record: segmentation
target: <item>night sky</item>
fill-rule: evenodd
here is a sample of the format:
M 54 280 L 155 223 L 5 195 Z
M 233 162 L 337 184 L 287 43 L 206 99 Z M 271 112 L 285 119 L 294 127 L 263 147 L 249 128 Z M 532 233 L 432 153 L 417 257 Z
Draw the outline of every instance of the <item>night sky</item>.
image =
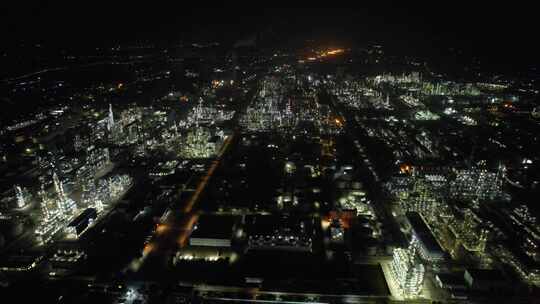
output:
M 494 62 L 530 64 L 538 63 L 537 55 L 536 10 L 530 5 L 518 5 L 514 2 L 499 6 L 494 2 L 473 6 L 470 2 L 448 1 L 425 4 L 400 4 L 342 8 L 316 7 L 298 4 L 294 7 L 271 7 L 265 2 L 252 2 L 230 5 L 211 3 L 205 8 L 188 7 L 184 1 L 148 1 L 141 3 L 137 1 L 115 1 L 111 3 L 91 1 L 27 1 L 23 3 L 2 3 L 3 37 L 11 42 L 24 40 L 63 46 L 84 46 L 139 41 L 176 41 L 184 38 L 215 39 L 223 41 L 234 41 L 258 31 L 271 31 L 284 40 L 302 36 L 324 39 L 328 38 L 370 42 L 375 41 L 414 51 L 421 50 L 434 53 L 453 46 L 471 54 Z

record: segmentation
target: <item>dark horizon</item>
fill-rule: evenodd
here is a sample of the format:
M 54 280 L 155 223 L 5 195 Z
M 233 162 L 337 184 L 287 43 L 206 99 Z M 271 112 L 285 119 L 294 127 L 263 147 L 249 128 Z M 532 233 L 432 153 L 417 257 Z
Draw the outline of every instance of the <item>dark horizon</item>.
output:
M 428 49 L 426 53 L 453 48 L 460 49 L 470 56 L 505 65 L 536 66 L 539 62 L 536 55 L 538 48 L 534 38 L 535 30 L 533 14 L 526 6 L 516 9 L 474 6 L 452 3 L 442 7 L 415 5 L 389 5 L 348 8 L 297 7 L 293 8 L 279 8 L 265 7 L 261 9 L 250 5 L 214 6 L 207 8 L 192 8 L 179 5 L 153 4 L 87 4 L 45 3 L 41 1 L 35 1 L 30 4 L 2 4 L 7 41 L 39 43 L 49 47 L 88 47 L 140 42 L 169 43 L 189 39 L 214 40 L 232 44 L 237 40 L 264 30 L 273 30 L 284 41 L 290 40 L 296 36 L 331 37 L 349 42 L 377 42 L 414 52 Z

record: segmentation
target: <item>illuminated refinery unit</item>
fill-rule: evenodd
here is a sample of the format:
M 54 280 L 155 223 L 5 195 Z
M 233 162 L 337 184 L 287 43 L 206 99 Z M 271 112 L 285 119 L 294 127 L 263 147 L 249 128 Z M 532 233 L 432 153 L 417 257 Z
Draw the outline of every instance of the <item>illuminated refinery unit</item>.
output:
M 424 265 L 418 261 L 416 257 L 414 247 L 408 249 L 396 248 L 393 252 L 393 258 L 391 264 L 391 268 L 393 279 L 397 282 L 404 297 L 409 299 L 417 297 L 422 291 L 425 273 Z
M 27 202 L 26 201 L 25 195 L 23 192 L 23 191 L 19 185 L 15 186 L 15 190 L 17 206 L 18 208 L 22 208 L 26 206 Z
M 502 185 L 504 177 L 504 169 L 500 168 L 497 172 L 490 172 L 485 169 L 475 168 L 469 170 L 457 170 L 455 181 L 451 184 L 450 189 L 451 195 L 458 197 L 480 200 L 493 199 L 502 195 Z
M 189 159 L 196 158 L 209 158 L 217 153 L 219 149 L 220 145 L 224 138 L 218 135 L 212 136 L 208 129 L 202 127 L 198 127 L 194 130 L 190 130 L 185 138 L 185 140 L 182 145 L 180 155 L 185 158 Z
M 38 242 L 44 244 L 49 243 L 53 238 L 73 217 L 77 209 L 75 202 L 65 194 L 63 183 L 59 178 L 55 171 L 52 176 L 55 193 L 55 197 L 51 199 L 46 198 L 44 192 L 41 193 L 42 199 L 41 204 L 42 216 L 41 221 L 35 232 Z M 53 208 L 51 210 L 51 203 L 53 204 Z

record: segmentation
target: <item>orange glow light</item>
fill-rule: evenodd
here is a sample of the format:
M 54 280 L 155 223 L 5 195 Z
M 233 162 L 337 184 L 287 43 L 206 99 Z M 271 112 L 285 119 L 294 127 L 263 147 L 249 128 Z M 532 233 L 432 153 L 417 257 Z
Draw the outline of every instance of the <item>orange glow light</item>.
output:
M 331 50 L 326 53 L 328 55 L 334 55 L 339 54 L 344 52 L 344 50 L 342 49 L 334 49 L 336 50 Z
M 167 231 L 168 230 L 168 226 L 167 226 L 163 224 L 159 224 L 156 229 L 157 234 L 161 234 Z
M 329 227 L 331 223 L 328 219 L 323 219 L 322 218 L 321 223 L 323 230 L 327 230 Z
M 411 173 L 412 169 L 413 169 L 410 165 L 406 164 L 402 164 L 401 166 L 400 164 L 400 172 L 403 173 Z
M 147 244 L 146 244 L 143 250 L 143 254 L 146 255 L 153 251 L 155 247 L 153 244 L 149 243 Z

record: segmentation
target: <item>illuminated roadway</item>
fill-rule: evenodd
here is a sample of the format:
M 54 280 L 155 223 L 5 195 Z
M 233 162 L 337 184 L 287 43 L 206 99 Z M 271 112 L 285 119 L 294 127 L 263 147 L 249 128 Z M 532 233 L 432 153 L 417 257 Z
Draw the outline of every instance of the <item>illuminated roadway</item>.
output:
M 199 183 L 190 197 L 185 203 L 175 208 L 170 208 L 161 222 L 156 228 L 152 241 L 145 246 L 143 250 L 143 255 L 137 264 L 142 264 L 148 256 L 158 256 L 167 259 L 171 257 L 177 250 L 185 245 L 194 225 L 197 221 L 198 215 L 193 209 L 199 201 L 202 194 L 207 186 L 209 181 L 220 164 L 224 155 L 229 148 L 235 136 L 234 133 L 226 138 L 218 154 L 211 164 L 205 175 L 201 177 Z M 140 265 L 134 267 L 138 269 Z
M 209 303 L 222 302 L 245 303 L 243 302 L 254 303 L 360 303 L 386 303 L 390 300 L 388 296 L 361 295 L 349 294 L 323 294 L 310 292 L 306 293 L 302 292 L 293 292 L 265 291 L 257 288 L 221 286 L 201 284 L 191 285 L 202 298 L 202 303 L 209 302 Z M 424 303 L 422 300 L 414 303 Z
M 207 185 L 209 180 L 215 171 L 221 161 L 222 157 L 228 148 L 235 134 L 227 137 L 216 159 L 212 163 L 210 167 L 205 176 L 203 176 L 196 189 L 194 193 L 184 208 L 183 213 L 187 213 L 191 212 L 193 207 L 197 202 L 201 194 Z
M 193 211 L 213 174 L 220 164 L 224 155 L 228 150 L 236 135 L 236 130 L 232 135 L 228 136 L 225 140 L 217 156 L 211 163 L 205 175 L 200 178 L 198 183 L 190 197 L 186 202 L 180 202 L 180 205 L 173 205 L 169 207 L 162 217 L 159 224 L 157 226 L 150 242 L 143 248 L 141 257 L 134 260 L 128 267 L 131 271 L 136 272 L 143 266 L 152 272 L 156 272 L 156 266 L 165 271 L 169 269 L 168 263 L 177 250 L 185 245 L 194 225 L 197 221 L 198 217 L 197 213 Z M 253 86 L 248 94 L 247 101 L 243 106 L 247 106 L 255 97 L 258 89 L 257 86 Z M 237 111 L 232 121 L 236 124 L 239 118 L 240 111 Z M 146 267 L 150 260 L 157 263 L 152 266 Z M 198 178 L 196 174 L 189 179 Z M 185 188 L 182 193 L 188 193 Z M 253 83 L 257 83 L 257 78 Z

